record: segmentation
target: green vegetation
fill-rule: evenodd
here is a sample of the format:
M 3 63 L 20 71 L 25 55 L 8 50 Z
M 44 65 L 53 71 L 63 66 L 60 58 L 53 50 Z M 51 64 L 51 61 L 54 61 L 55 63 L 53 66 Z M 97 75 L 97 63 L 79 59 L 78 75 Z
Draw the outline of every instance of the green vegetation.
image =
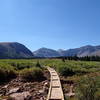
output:
M 27 81 L 39 81 L 43 80 L 44 76 L 43 75 L 43 69 L 40 68 L 40 67 L 37 67 L 37 64 L 39 65 L 38 66 L 40 66 L 41 66 L 39 62 L 37 63 L 38 62 L 35 60 L 20 60 L 22 59 L 18 60 L 11 60 L 7 59 L 9 60 L 0 60 L 0 84 L 5 83 L 3 82 L 7 82 L 14 78 L 15 78 L 19 75 L 24 79 Z
M 37 67 L 42 68 L 42 67 L 39 61 L 37 61 L 36 66 Z
M 8 64 L 2 63 L 0 61 L 0 83 L 5 82 L 11 79 L 16 77 L 16 74 L 17 76 L 15 69 L 14 71 L 14 67 Z
M 46 66 L 50 66 L 54 68 L 62 75 L 66 77 L 73 75 L 83 75 L 87 73 L 98 72 L 100 71 L 100 62 L 85 61 L 72 61 L 66 60 L 64 63 L 62 60 L 58 59 L 52 59 L 48 60 L 44 60 L 42 61 Z
M 8 64 L 12 66 L 17 70 L 21 70 L 25 68 L 30 68 L 35 66 L 36 64 L 36 60 L 22 60 L 24 59 L 17 60 L 13 60 L 7 59 L 9 60 L 0 60 L 2 63 Z
M 10 80 L 20 75 L 20 77 L 26 81 L 40 81 L 44 80 L 44 68 L 41 66 L 49 66 L 55 68 L 55 69 L 59 74 L 60 76 L 68 81 L 72 81 L 76 84 L 75 89 L 76 96 L 75 96 L 66 100 L 99 100 L 100 96 L 100 62 L 92 61 L 78 61 L 62 59 L 39 59 L 21 60 L 23 59 L 17 60 L 11 60 L 7 59 L 9 60 L 0 60 L 0 83 L 9 81 Z
M 70 76 L 75 75 L 75 73 L 72 69 L 65 66 L 63 67 L 59 67 L 58 71 L 59 71 L 62 76 Z
M 22 70 L 21 73 L 21 77 L 27 81 L 42 81 L 44 78 L 43 71 L 39 68 L 30 68 L 28 69 L 26 68 Z
M 84 61 L 100 61 L 100 56 L 91 56 L 79 57 L 76 55 L 74 56 L 62 57 L 58 57 L 58 59 L 62 59 L 62 61 L 68 60 L 72 60 L 79 61 L 77 60 Z
M 79 81 L 76 90 L 77 88 L 76 92 L 78 99 L 79 100 L 99 100 L 100 98 L 100 81 L 99 83 L 100 77 L 99 80 L 96 80 L 97 77 L 85 77 L 80 80 Z
M 63 61 L 62 59 L 50 59 L 48 60 L 44 60 L 44 64 L 47 66 L 50 66 L 56 69 L 60 75 L 61 76 L 68 81 L 72 81 L 76 84 L 77 84 L 75 88 L 76 88 L 75 90 L 76 96 L 70 98 L 66 97 L 65 96 L 66 100 L 99 100 L 100 98 L 100 62 L 86 61 L 81 61 L 67 60 Z

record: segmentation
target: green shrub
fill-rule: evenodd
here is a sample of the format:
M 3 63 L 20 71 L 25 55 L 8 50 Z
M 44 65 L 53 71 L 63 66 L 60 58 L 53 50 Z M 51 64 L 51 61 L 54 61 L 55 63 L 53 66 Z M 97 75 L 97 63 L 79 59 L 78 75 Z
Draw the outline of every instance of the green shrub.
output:
M 0 69 L 0 82 L 2 82 L 6 80 L 7 78 L 7 74 L 4 69 Z
M 0 63 L 0 83 L 7 81 L 10 81 L 8 80 L 12 79 L 16 77 L 16 72 L 13 67 L 7 64 Z
M 29 68 L 33 67 L 34 64 L 26 62 L 13 62 L 9 64 L 15 67 L 14 68 L 18 69 L 16 70 L 21 70 L 25 68 Z
M 86 79 L 86 76 L 83 80 L 82 78 L 78 84 L 76 94 L 77 92 L 77 96 L 79 100 L 98 100 L 98 95 L 97 97 L 96 93 L 98 90 L 96 80 L 93 78 L 87 77 Z M 96 95 L 96 96 L 95 97 L 95 95 Z
M 17 77 L 17 74 L 15 70 L 9 70 L 7 73 L 7 77 L 8 81 L 10 79 L 12 79 Z
M 39 60 L 38 62 L 37 60 L 36 67 L 42 68 L 41 67 Z
M 39 68 L 34 68 L 36 67 L 28 69 L 27 68 L 22 70 L 21 73 L 21 77 L 27 81 L 40 81 L 44 80 L 44 76 L 43 71 Z
M 75 73 L 71 68 L 65 67 L 59 67 L 58 69 L 59 73 L 63 76 L 71 76 L 75 74 Z

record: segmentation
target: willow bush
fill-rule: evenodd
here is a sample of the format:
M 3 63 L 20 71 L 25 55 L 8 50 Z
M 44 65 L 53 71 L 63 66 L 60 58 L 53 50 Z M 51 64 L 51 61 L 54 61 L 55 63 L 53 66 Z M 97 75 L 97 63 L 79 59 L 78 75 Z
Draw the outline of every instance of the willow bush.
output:
M 13 66 L 9 65 L 10 64 L 0 63 L 0 83 L 7 81 L 9 81 L 11 79 L 15 78 L 17 75 L 15 69 L 14 70 Z
M 100 92 L 99 95 L 97 95 L 98 91 L 100 91 L 99 89 L 100 87 L 99 88 L 100 84 L 100 81 L 98 85 L 98 83 L 96 79 L 94 78 L 96 77 L 85 77 L 83 78 L 78 82 L 77 87 L 76 93 L 78 98 L 78 100 L 100 100 L 97 98 L 100 98 Z
M 43 71 L 39 68 L 34 67 L 32 68 L 26 68 L 22 70 L 20 74 L 21 74 L 21 77 L 27 81 L 40 81 L 44 80 L 44 76 Z

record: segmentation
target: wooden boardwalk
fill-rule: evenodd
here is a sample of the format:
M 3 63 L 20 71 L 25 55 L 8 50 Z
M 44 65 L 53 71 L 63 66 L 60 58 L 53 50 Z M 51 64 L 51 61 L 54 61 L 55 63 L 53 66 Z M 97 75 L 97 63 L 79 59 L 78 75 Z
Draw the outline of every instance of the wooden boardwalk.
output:
M 51 78 L 49 91 L 48 95 L 47 100 L 64 100 L 64 97 L 61 85 L 59 76 L 58 75 L 56 71 L 52 68 L 48 67 L 49 73 L 50 71 Z

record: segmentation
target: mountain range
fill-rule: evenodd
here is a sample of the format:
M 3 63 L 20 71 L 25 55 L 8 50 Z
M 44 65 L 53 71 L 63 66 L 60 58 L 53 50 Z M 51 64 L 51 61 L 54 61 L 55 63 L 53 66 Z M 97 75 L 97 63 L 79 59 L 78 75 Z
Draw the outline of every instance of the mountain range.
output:
M 33 52 L 34 55 L 38 57 L 59 57 L 63 56 L 61 57 L 65 56 L 63 57 L 70 56 L 76 56 L 80 57 L 89 56 L 100 56 L 100 46 L 95 46 L 87 45 L 79 48 L 64 50 L 60 49 L 58 50 L 54 50 L 46 48 L 41 48 Z
M 15 42 L 1 42 L 0 45 L 0 59 L 4 59 L 8 58 L 6 59 L 11 58 L 9 59 L 18 58 L 16 59 L 21 58 L 37 58 L 35 57 L 44 58 L 59 57 L 73 56 L 77 55 L 78 57 L 91 56 L 100 56 L 100 45 L 96 46 L 93 46 L 89 45 L 83 46 L 79 48 L 70 49 L 66 50 L 61 49 L 57 50 L 55 50 L 47 48 L 41 48 L 33 52 L 27 48 L 27 47 L 22 44 Z

